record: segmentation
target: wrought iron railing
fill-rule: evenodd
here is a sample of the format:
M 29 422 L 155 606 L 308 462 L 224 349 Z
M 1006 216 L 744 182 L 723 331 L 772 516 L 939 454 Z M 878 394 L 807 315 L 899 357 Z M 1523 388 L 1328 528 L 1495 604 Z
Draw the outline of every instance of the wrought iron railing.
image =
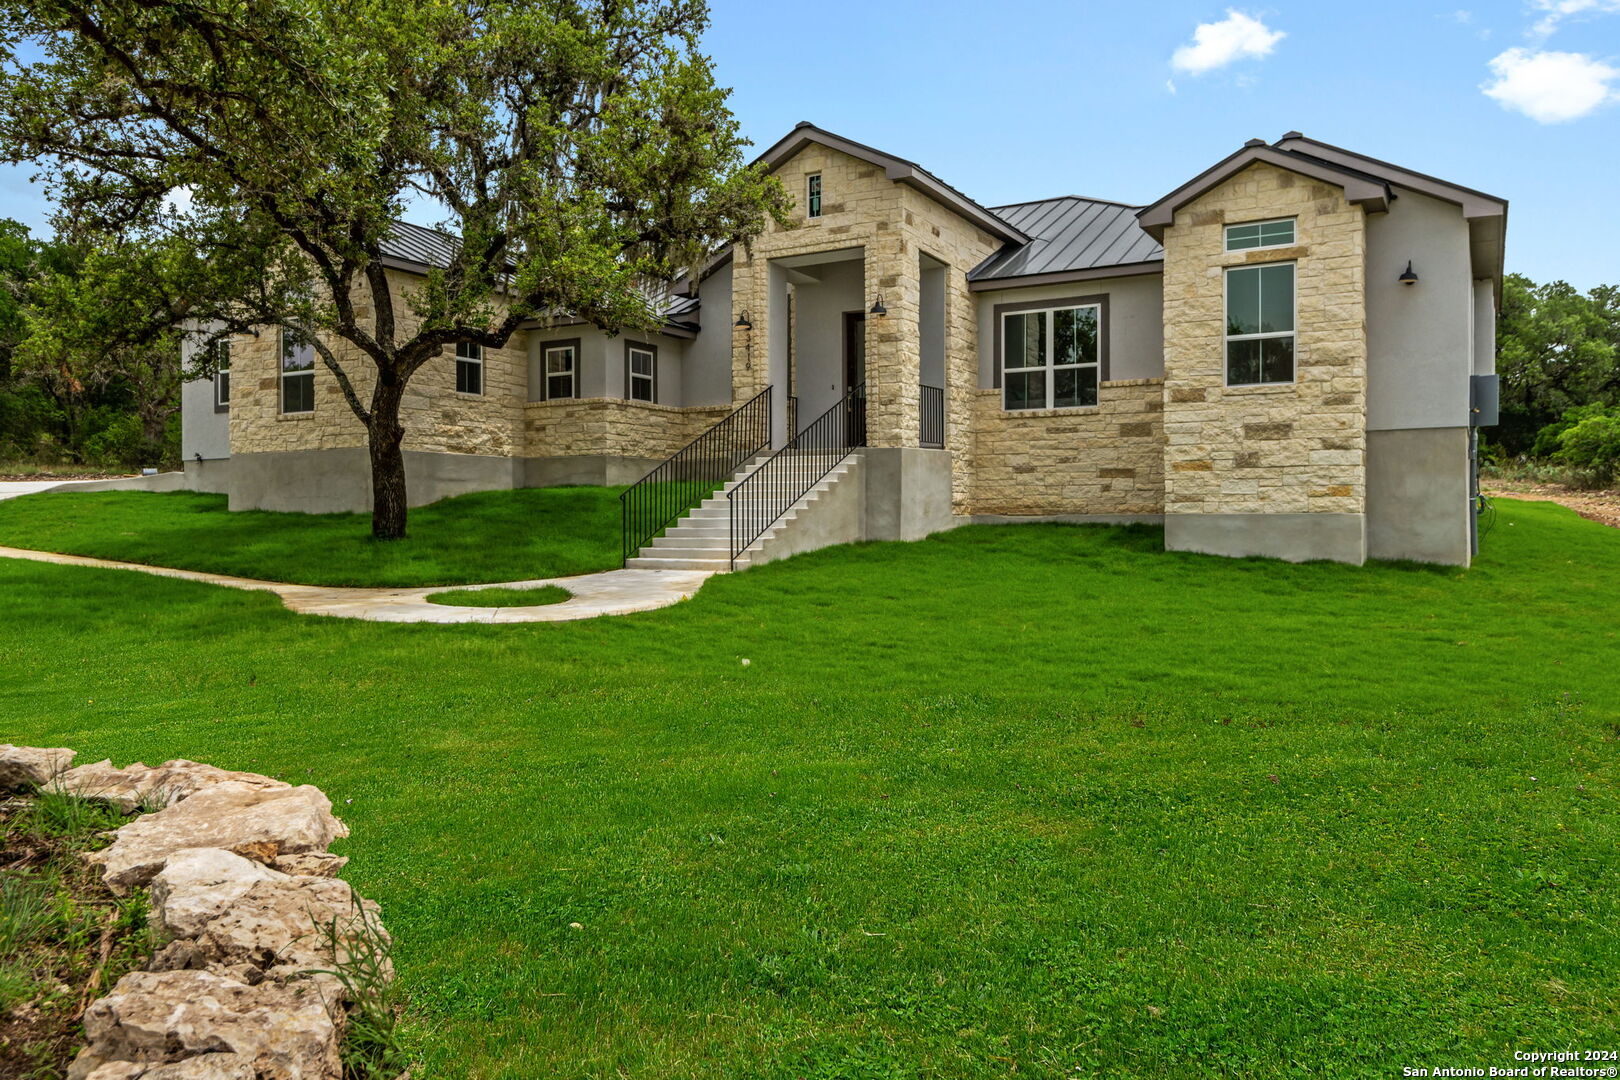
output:
M 670 525 L 725 483 L 741 465 L 768 448 L 772 441 L 772 387 L 765 388 L 621 494 L 622 556 L 625 563 Z
M 920 445 L 926 448 L 943 448 L 945 441 L 945 395 L 944 388 L 922 384 L 920 398 Z
M 864 383 L 853 387 L 841 400 L 808 425 L 728 492 L 732 567 L 741 554 L 852 451 L 866 442 L 866 399 Z

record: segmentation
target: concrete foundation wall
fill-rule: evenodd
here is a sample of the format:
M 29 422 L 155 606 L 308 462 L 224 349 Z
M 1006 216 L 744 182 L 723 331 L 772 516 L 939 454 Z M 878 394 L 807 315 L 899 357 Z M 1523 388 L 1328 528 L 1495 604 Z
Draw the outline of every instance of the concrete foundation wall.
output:
M 627 486 L 641 479 L 661 463 L 662 459 L 618 457 L 607 455 L 577 455 L 568 457 L 532 458 L 522 460 L 522 487 L 593 486 Z
M 1368 556 L 1381 559 L 1404 559 L 1465 566 L 1470 563 L 1470 529 L 1468 428 L 1454 427 L 1369 432 L 1367 458 L 1368 482 L 1367 513 Z
M 1164 520 L 1166 549 L 1235 557 L 1254 556 L 1277 558 L 1293 562 L 1325 560 L 1361 565 L 1366 559 L 1366 522 L 1364 514 L 1306 513 L 1166 513 Z
M 951 470 L 953 455 L 947 450 L 890 447 L 865 449 L 862 453 L 865 476 L 865 538 L 873 540 L 916 540 L 953 526 Z
M 206 459 L 202 461 L 190 460 L 184 463 L 184 489 L 214 494 L 229 494 L 232 473 L 232 462 L 228 457 L 212 460 Z
M 230 510 L 256 509 L 312 513 L 367 512 L 371 506 L 369 455 L 364 448 L 339 448 L 328 450 L 288 451 L 233 455 L 229 505 Z M 420 506 L 444 498 L 476 491 L 510 489 L 519 485 L 521 460 L 480 455 L 444 454 L 405 450 L 409 506 Z
M 866 472 L 862 452 L 853 454 L 835 470 L 824 490 L 818 491 L 792 512 L 792 520 L 781 522 L 750 550 L 748 566 L 756 566 L 827 547 L 867 540 Z

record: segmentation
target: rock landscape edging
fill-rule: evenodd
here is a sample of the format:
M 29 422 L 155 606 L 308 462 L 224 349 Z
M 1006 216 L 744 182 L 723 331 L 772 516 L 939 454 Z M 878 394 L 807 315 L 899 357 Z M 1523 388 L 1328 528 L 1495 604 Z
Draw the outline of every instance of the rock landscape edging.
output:
M 83 1014 L 86 1045 L 68 1070 L 68 1080 L 341 1080 L 340 1044 L 352 1000 L 344 981 L 332 974 L 361 950 L 386 949 L 390 941 L 377 916 L 377 907 L 334 876 L 348 861 L 326 850 L 332 840 L 349 835 L 321 790 L 184 760 L 114 769 L 109 760 L 71 768 L 74 750 L 0 745 L 0 791 L 37 789 L 108 801 L 128 813 L 149 810 L 116 830 L 110 845 L 86 856 L 115 894 L 150 889 L 150 923 L 162 946 L 143 971 L 129 973 Z M 380 977 L 393 977 L 386 963 Z

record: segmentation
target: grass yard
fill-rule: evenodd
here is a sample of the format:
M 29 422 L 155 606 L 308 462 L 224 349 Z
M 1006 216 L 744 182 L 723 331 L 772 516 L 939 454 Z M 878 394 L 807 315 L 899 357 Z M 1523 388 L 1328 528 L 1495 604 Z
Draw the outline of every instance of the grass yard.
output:
M 1156 530 L 1045 525 L 964 528 L 924 542 L 835 548 L 709 582 L 693 601 L 641 616 L 519 627 L 388 625 L 294 616 L 270 597 L 141 575 L 0 560 L 0 741 L 77 747 L 83 760 L 186 757 L 322 785 L 353 829 L 347 878 L 384 905 L 425 1078 L 943 1080 L 959 1078 L 1400 1076 L 1402 1066 L 1511 1067 L 1514 1050 L 1613 1049 L 1620 1026 L 1620 535 L 1552 505 L 1502 502 L 1483 557 L 1470 572 L 1392 565 L 1355 568 L 1163 554 Z M 330 523 L 310 527 L 338 550 L 303 562 L 363 565 Z M 284 577 L 297 562 L 268 566 L 233 551 L 237 572 Z M 3 541 L 19 543 L 19 517 L 6 513 Z
M 329 586 L 402 587 L 502 582 L 588 573 L 618 567 L 621 561 L 621 514 L 617 488 L 569 487 L 476 493 L 444 500 L 410 511 L 408 539 L 381 543 L 370 538 L 370 515 L 227 511 L 227 496 L 185 492 L 48 492 L 0 501 L 0 545 L 292 583 Z
M 427 602 L 448 606 L 481 607 L 521 607 L 542 606 L 565 602 L 574 595 L 562 587 L 553 584 L 529 588 L 504 588 L 458 589 L 430 594 L 424 598 Z

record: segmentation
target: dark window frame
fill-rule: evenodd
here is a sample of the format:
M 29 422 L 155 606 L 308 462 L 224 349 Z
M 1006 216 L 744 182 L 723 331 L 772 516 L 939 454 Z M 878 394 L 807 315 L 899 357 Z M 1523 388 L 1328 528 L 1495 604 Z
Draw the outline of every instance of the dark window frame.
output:
M 1003 389 L 1004 351 L 1004 315 L 1023 312 L 1093 306 L 1099 308 L 1098 349 L 1099 387 L 1111 379 L 1111 322 L 1109 293 L 1055 298 L 1051 300 L 1027 301 L 994 305 L 993 310 L 993 356 L 992 389 Z
M 1299 270 L 1297 260 L 1285 259 L 1271 262 L 1246 263 L 1224 266 L 1222 276 L 1222 358 L 1223 386 L 1230 388 L 1297 385 L 1299 380 L 1298 313 Z M 1257 331 L 1253 334 L 1230 334 L 1231 277 L 1234 273 L 1255 272 L 1262 284 L 1264 280 L 1262 270 L 1287 266 L 1290 270 L 1290 328 L 1285 331 Z M 1232 382 L 1232 343 L 1241 342 L 1256 341 L 1262 343 L 1259 364 L 1260 380 L 1251 382 Z M 1264 362 L 1264 341 L 1285 339 L 1290 343 L 1289 377 L 1285 379 L 1266 379 Z M 1256 295 L 1262 313 L 1264 309 L 1263 292 L 1257 291 Z
M 822 217 L 823 213 L 824 197 L 822 173 L 818 172 L 806 175 L 806 218 L 814 219 Z
M 542 341 L 539 345 L 537 361 L 538 391 L 540 396 L 534 400 L 542 402 L 554 400 L 578 400 L 581 395 L 582 356 L 581 351 L 581 338 L 573 338 Z M 549 394 L 549 382 L 550 378 L 547 368 L 547 351 L 562 348 L 571 348 L 573 352 L 573 365 L 571 373 L 571 396 L 554 398 Z
M 480 344 L 472 342 L 457 342 L 455 348 L 455 392 L 476 396 L 484 396 L 485 351 Z M 476 369 L 477 390 L 464 389 L 463 368 Z M 464 355 L 462 351 L 465 347 L 478 350 L 476 357 Z
M 625 400 L 653 404 L 658 403 L 658 385 L 659 351 L 657 345 L 645 342 L 626 340 L 624 344 L 624 386 L 623 391 Z M 652 358 L 652 370 L 649 376 L 639 376 L 634 374 L 631 367 L 631 353 L 635 350 L 650 353 Z M 651 382 L 651 396 L 646 399 L 636 398 L 633 393 L 633 380 L 638 378 Z

